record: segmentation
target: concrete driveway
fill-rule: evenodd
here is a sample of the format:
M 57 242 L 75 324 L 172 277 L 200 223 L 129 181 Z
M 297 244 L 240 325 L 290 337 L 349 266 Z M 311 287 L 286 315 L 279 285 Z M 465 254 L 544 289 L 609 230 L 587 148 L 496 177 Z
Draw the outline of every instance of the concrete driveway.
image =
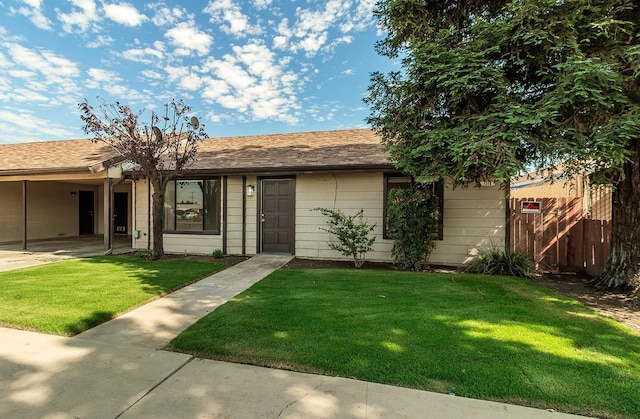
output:
M 35 241 L 29 242 L 27 251 L 22 249 L 22 243 L 0 244 L 0 271 L 4 271 L 50 263 L 73 258 L 94 256 L 104 254 L 103 235 L 94 235 L 92 236 L 82 236 L 59 239 Z M 126 253 L 131 251 L 131 237 L 117 236 L 115 242 L 114 253 Z

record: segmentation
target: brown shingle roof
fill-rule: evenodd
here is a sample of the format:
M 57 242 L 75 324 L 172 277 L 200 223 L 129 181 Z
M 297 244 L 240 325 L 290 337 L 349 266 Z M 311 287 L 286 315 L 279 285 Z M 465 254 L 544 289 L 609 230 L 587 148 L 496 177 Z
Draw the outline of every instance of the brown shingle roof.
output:
M 326 131 L 233 137 L 210 138 L 201 143 L 196 162 L 189 166 L 190 170 L 223 173 L 328 170 L 377 169 L 394 167 L 388 160 L 388 154 L 382 151 L 379 137 L 368 129 L 356 129 L 354 130 Z
M 197 160 L 188 168 L 196 172 L 219 173 L 248 173 L 286 171 L 321 170 L 359 170 L 392 168 L 387 154 L 381 151 L 379 138 L 370 129 L 358 129 L 354 130 L 326 131 L 250 136 L 209 138 L 200 144 Z M 0 145 L 0 175 L 14 174 L 84 172 L 95 172 L 103 169 L 117 157 L 107 144 L 101 143 L 93 143 L 86 139 Z
M 105 143 L 94 143 L 87 139 L 71 140 L 10 144 L 0 144 L 0 175 L 17 174 L 82 172 L 90 173 L 102 170 L 118 155 Z

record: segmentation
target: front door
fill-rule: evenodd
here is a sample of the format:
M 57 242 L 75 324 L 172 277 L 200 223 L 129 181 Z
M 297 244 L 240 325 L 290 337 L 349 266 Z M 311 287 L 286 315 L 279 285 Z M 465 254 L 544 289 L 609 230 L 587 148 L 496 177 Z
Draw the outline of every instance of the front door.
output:
M 294 202 L 295 186 L 294 179 L 276 179 L 272 180 L 262 180 L 261 228 L 261 252 L 289 253 L 293 254 L 294 250 L 294 210 L 295 206 Z
M 128 192 L 115 192 L 114 195 L 114 222 L 115 234 L 119 234 L 124 235 L 128 234 Z
M 94 191 L 84 191 L 80 190 L 79 193 L 79 235 L 94 235 Z

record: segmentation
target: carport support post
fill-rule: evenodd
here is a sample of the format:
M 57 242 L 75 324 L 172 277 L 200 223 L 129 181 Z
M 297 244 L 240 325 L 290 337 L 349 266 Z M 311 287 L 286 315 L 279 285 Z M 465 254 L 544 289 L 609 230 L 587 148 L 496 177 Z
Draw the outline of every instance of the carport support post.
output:
M 27 250 L 27 224 L 28 226 L 27 219 L 27 180 L 23 180 L 22 185 L 23 210 L 23 250 Z
M 113 179 L 109 178 L 104 179 L 103 192 L 103 235 L 104 249 L 106 253 L 111 247 L 111 205 L 112 207 L 111 198 L 111 185 Z

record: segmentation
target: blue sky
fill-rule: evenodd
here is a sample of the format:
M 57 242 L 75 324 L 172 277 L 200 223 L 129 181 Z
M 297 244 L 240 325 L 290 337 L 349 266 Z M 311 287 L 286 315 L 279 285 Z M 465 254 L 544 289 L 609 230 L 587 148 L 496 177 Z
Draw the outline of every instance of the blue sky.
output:
M 207 133 L 212 137 L 355 128 L 364 127 L 369 111 L 362 101 L 372 71 L 389 71 L 395 64 L 375 54 L 374 42 L 382 37 L 372 12 L 376 0 L 332 0 L 326 1 L 284 0 L 137 1 L 91 0 L 0 0 L 0 144 L 84 137 L 77 104 L 85 99 L 96 105 L 98 96 L 109 102 L 119 101 L 149 113 L 173 99 L 183 99 L 206 126 Z

